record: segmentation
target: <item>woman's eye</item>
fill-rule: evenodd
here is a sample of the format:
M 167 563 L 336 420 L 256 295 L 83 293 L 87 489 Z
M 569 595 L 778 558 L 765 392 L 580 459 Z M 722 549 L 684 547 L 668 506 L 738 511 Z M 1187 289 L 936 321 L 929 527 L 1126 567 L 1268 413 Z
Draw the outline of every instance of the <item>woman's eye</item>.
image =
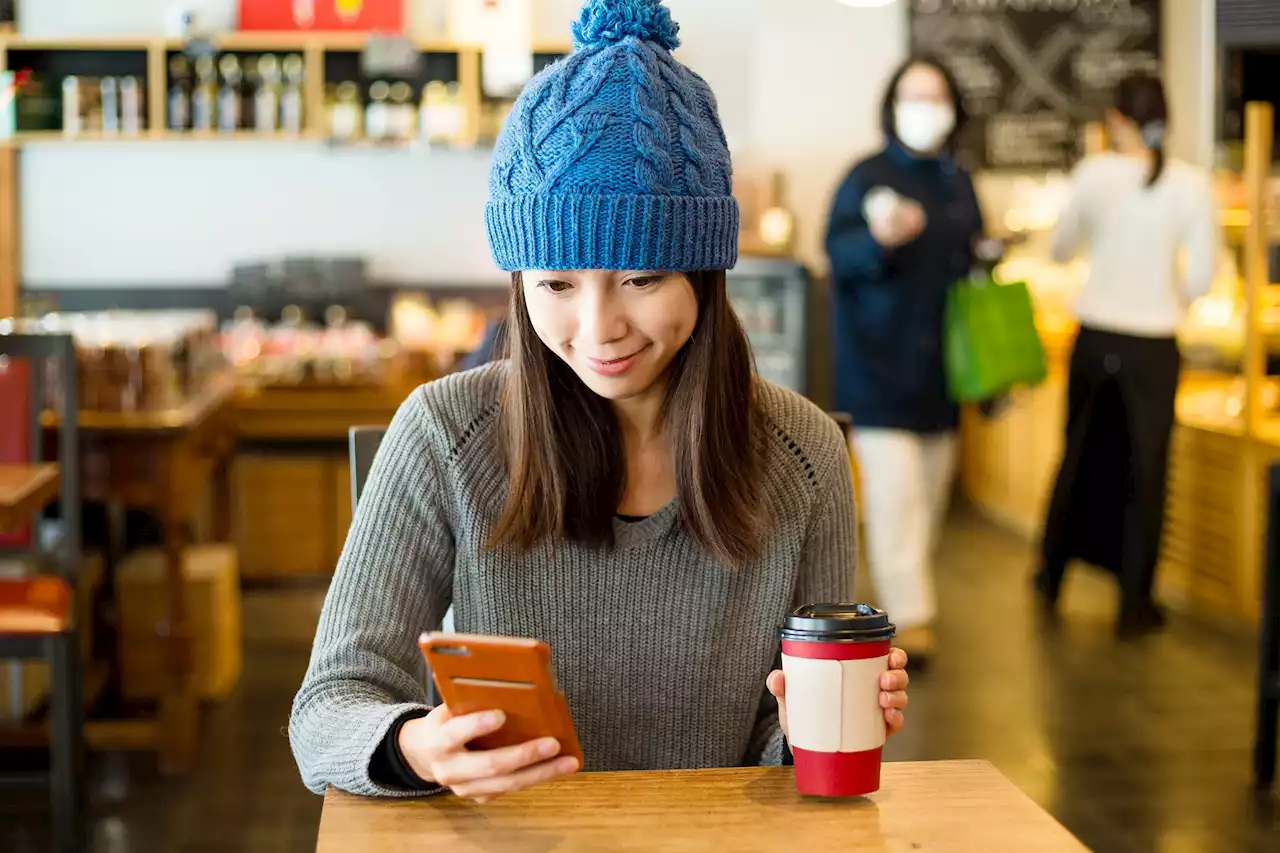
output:
M 654 275 L 650 276 L 646 276 L 629 279 L 626 283 L 634 287 L 641 289 L 655 285 L 665 280 L 666 276 L 662 275 Z
M 558 294 L 566 291 L 572 287 L 568 282 L 558 280 L 544 280 L 539 282 L 538 287 L 549 290 L 550 292 Z

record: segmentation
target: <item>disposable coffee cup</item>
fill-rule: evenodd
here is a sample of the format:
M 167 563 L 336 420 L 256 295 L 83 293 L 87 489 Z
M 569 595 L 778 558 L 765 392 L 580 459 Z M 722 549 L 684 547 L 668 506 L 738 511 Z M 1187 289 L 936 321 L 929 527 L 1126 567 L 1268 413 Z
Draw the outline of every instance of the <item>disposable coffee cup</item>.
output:
M 793 611 L 780 630 L 788 723 L 788 740 L 793 753 L 796 784 L 800 794 L 819 797 L 860 797 L 879 791 L 883 748 L 887 735 L 883 709 L 879 706 L 880 676 L 888 669 L 888 658 L 895 627 L 884 612 L 863 604 L 810 604 Z

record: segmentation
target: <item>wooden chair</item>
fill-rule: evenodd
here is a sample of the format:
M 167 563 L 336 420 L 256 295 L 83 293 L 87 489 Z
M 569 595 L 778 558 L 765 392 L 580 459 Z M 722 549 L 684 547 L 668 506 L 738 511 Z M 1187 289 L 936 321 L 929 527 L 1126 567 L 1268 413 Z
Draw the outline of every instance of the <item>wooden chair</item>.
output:
M 1257 712 L 1254 755 L 1254 783 L 1256 788 L 1263 791 L 1270 789 L 1275 781 L 1277 762 L 1277 743 L 1280 712 L 1280 463 L 1273 463 L 1268 471 L 1266 552 L 1263 567 L 1263 588 L 1257 692 Z
M 368 475 L 386 431 L 386 427 L 374 426 L 350 427 L 349 434 L 349 453 L 352 490 L 352 507 L 354 513 L 367 481 Z M 428 704 L 435 705 L 441 701 L 429 669 L 423 659 L 423 682 L 427 696 Z M 452 609 L 444 617 L 443 630 L 449 631 L 453 630 Z
M 40 573 L 17 579 L 0 579 L 0 659 L 46 660 L 50 666 L 51 764 L 49 779 L 53 811 L 55 847 L 61 853 L 86 849 L 83 680 L 81 650 L 74 605 L 81 546 L 78 407 L 75 347 L 70 335 L 6 334 L 0 328 L 0 359 L 5 359 L 5 369 L 25 374 L 30 405 L 17 408 L 30 416 L 31 465 L 0 465 L 0 530 L 35 521 L 44 508 L 56 498 L 60 507 L 56 536 L 46 537 L 38 523 L 32 523 L 30 554 Z M 44 461 L 42 417 L 45 379 L 56 375 L 57 397 L 61 401 L 56 464 Z

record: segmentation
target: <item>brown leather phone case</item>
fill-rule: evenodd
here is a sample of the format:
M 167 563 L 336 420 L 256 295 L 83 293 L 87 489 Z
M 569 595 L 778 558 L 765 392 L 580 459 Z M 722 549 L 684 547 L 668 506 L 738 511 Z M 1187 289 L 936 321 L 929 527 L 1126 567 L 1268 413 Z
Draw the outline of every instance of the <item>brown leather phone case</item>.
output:
M 470 742 L 474 749 L 491 749 L 514 745 L 544 737 L 554 737 L 561 743 L 561 756 L 573 756 L 582 764 L 582 754 L 565 697 L 556 685 L 549 648 L 544 642 L 528 639 L 433 632 L 423 637 L 420 646 L 444 703 L 455 716 L 501 709 L 506 715 L 506 721 L 501 730 Z

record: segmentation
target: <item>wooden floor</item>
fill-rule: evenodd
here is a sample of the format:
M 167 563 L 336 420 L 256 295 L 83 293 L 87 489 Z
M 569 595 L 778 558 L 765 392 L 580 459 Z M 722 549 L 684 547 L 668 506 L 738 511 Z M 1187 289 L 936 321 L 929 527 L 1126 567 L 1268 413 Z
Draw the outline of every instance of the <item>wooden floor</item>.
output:
M 1112 595 L 1105 580 L 1078 572 L 1068 584 L 1064 617 L 1056 630 L 1040 624 L 1029 607 L 1026 582 L 1030 552 L 1025 544 L 960 511 L 949 526 L 939 570 L 941 651 L 932 667 L 914 683 L 908 728 L 887 747 L 890 760 L 988 758 L 1094 850 L 1115 853 L 1273 853 L 1280 849 L 1280 810 L 1277 798 L 1254 799 L 1248 785 L 1254 653 L 1252 644 L 1176 618 L 1166 635 L 1136 644 L 1122 645 L 1111 638 Z M 200 769 L 180 783 L 157 778 L 146 756 L 98 756 L 95 762 L 94 814 L 97 849 L 114 853 L 287 853 L 313 850 L 321 802 L 299 783 L 284 733 L 290 701 L 306 666 L 308 646 L 320 602 L 316 593 L 252 593 L 246 600 L 246 671 L 235 698 L 209 712 Z M 0 851 L 46 851 L 47 817 L 40 790 L 0 791 Z

